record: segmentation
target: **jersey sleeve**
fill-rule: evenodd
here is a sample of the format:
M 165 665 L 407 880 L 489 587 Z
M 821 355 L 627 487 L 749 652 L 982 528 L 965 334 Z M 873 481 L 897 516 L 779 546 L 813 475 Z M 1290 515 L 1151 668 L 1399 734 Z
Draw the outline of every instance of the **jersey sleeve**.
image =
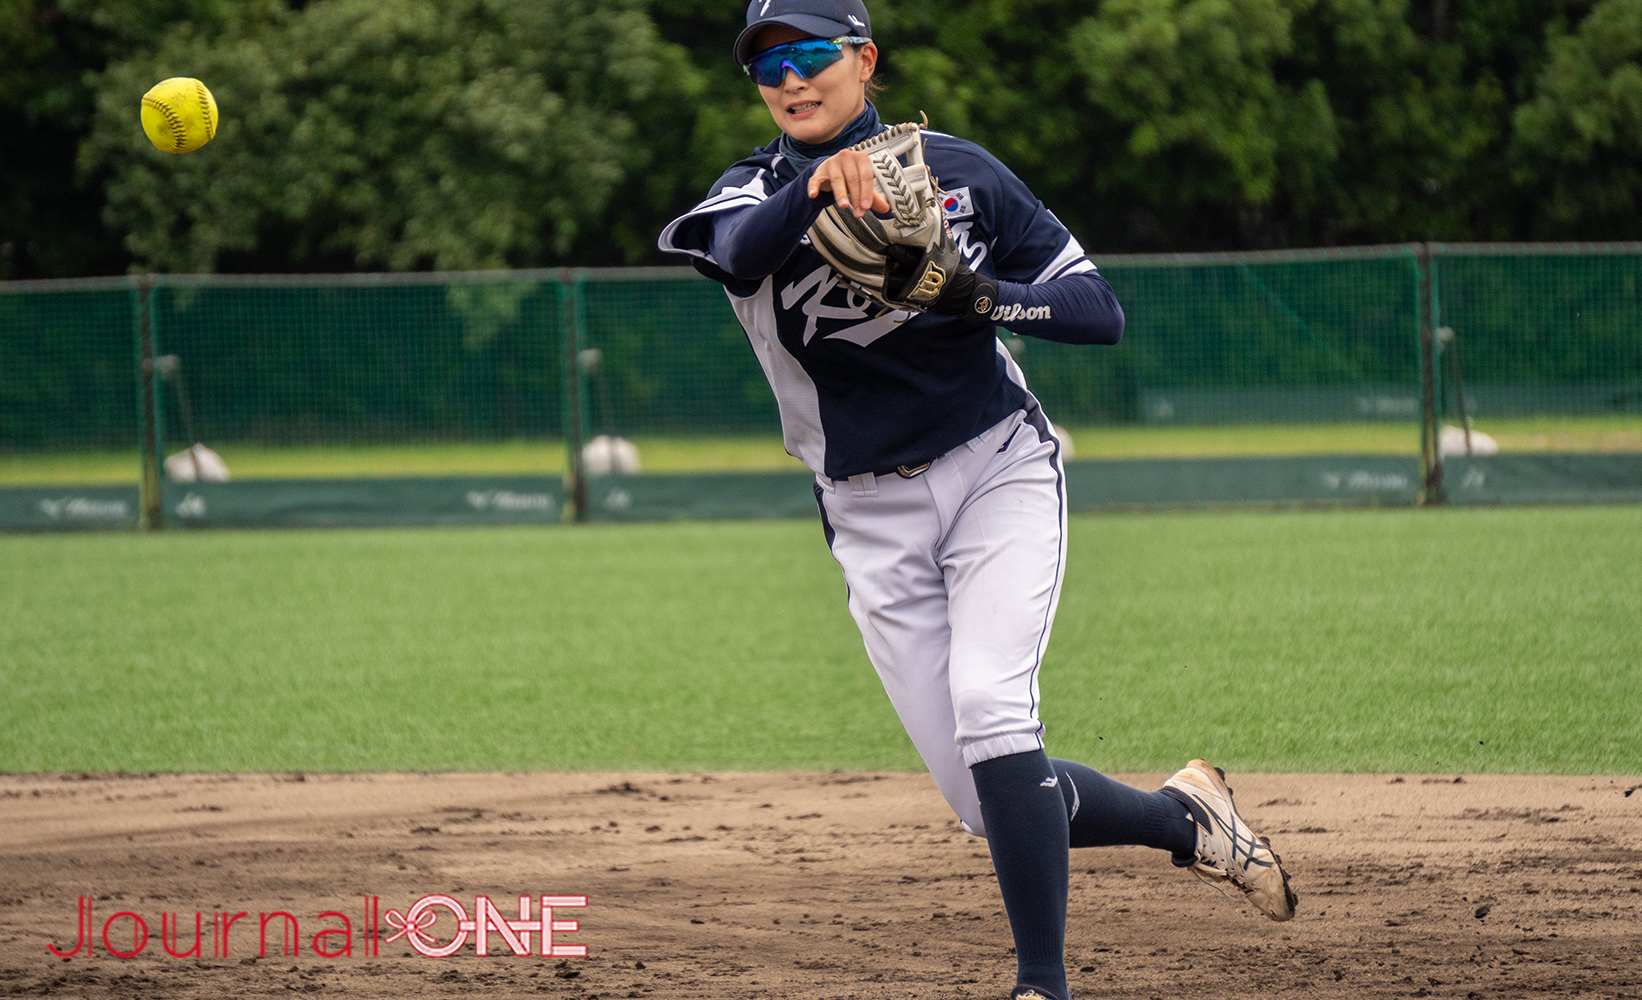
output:
M 998 305 L 989 319 L 1019 334 L 1074 344 L 1114 344 L 1122 337 L 1125 315 L 1112 292 L 1075 237 L 1008 167 L 980 146 L 968 141 L 942 136 L 963 193 L 948 210 L 976 220 L 965 225 L 966 237 L 979 236 L 989 253 L 991 269 L 999 284 Z
M 1068 274 L 1092 273 L 1096 270 L 1079 242 L 1054 215 L 1007 166 L 981 147 L 970 144 L 970 151 L 983 163 L 989 182 L 978 186 L 973 195 L 978 201 L 977 209 L 990 223 L 994 272 L 998 280 L 1037 285 Z
M 739 291 L 739 286 L 746 284 L 723 269 L 713 254 L 713 231 L 715 218 L 725 212 L 744 210 L 766 201 L 775 186 L 773 175 L 764 167 L 743 162 L 731 167 L 715 183 L 706 197 L 689 211 L 667 225 L 658 239 L 658 247 L 664 252 L 688 255 L 698 271 L 723 284 L 733 292 L 744 295 L 752 291 Z

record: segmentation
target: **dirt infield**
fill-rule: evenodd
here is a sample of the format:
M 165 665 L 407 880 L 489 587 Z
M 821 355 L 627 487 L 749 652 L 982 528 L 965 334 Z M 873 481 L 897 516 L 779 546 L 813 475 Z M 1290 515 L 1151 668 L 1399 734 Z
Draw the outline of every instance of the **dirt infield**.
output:
M 910 998 L 1004 998 L 1014 979 L 1007 927 L 983 842 L 958 831 L 926 775 L 833 773 L 679 774 L 0 775 L 0 995 L 182 998 L 337 993 L 360 997 L 447 996 Z M 1077 997 L 1519 997 L 1557 995 L 1642 998 L 1642 778 L 1231 775 L 1241 807 L 1286 858 L 1301 904 L 1293 923 L 1273 925 L 1141 848 L 1075 851 L 1067 962 Z M 403 937 L 370 954 L 368 897 L 376 897 L 382 939 L 420 896 L 445 893 L 471 914 L 484 893 L 516 920 L 519 895 L 587 895 L 586 908 L 555 908 L 553 919 L 580 919 L 580 931 L 553 935 L 553 944 L 586 944 L 587 957 L 515 956 L 493 931 L 488 958 L 467 947 L 445 959 L 414 954 Z M 296 957 L 279 956 L 283 917 L 270 920 L 266 957 L 257 957 L 259 914 L 286 911 L 299 923 Z M 189 951 L 197 912 L 203 923 L 201 957 L 171 957 L 161 940 L 177 913 L 185 930 L 164 943 Z M 353 934 L 320 939 L 337 958 L 315 956 L 313 934 L 344 924 L 325 910 L 347 915 Z M 214 916 L 244 912 L 217 956 Z M 450 941 L 453 917 L 441 909 L 426 942 Z M 71 950 L 87 924 L 94 949 L 62 960 L 47 949 Z M 150 930 L 143 952 L 126 960 L 108 950 L 133 951 L 139 917 Z M 1155 788 L 1162 775 L 1125 778 Z M 93 896 L 86 922 L 76 900 Z

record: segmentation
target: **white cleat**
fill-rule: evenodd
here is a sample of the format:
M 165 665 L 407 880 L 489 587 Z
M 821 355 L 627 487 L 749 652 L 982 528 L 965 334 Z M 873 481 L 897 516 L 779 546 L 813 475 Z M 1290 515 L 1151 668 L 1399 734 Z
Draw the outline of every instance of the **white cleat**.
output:
M 1252 905 L 1274 921 L 1287 921 L 1294 917 L 1297 901 L 1281 862 L 1265 837 L 1256 835 L 1238 813 L 1229 787 L 1225 784 L 1224 771 L 1196 758 L 1165 782 L 1164 787 L 1191 801 L 1194 816 L 1198 818 L 1197 856 L 1191 870 L 1209 884 L 1229 883 L 1243 893 Z

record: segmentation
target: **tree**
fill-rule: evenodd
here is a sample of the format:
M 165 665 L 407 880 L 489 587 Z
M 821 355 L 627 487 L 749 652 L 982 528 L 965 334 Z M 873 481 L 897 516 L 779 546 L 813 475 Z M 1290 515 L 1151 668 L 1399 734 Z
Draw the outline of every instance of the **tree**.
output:
M 1166 219 L 1217 206 L 1264 206 L 1277 198 L 1280 177 L 1308 189 L 1330 167 L 1338 152 L 1339 134 L 1324 82 L 1313 77 L 1290 84 L 1278 81 L 1273 66 L 1293 50 L 1292 22 L 1296 7 L 1310 6 L 1303 0 L 1105 0 L 1098 13 L 1077 25 L 1068 42 L 1093 102 L 1124 130 L 1125 141 L 1104 179 L 1109 189 L 1131 192 Z
M 1538 232 L 1549 238 L 1636 238 L 1635 216 L 1642 196 L 1642 39 L 1642 0 L 1600 0 L 1572 35 L 1554 31 L 1548 43 L 1549 60 L 1535 80 L 1535 95 L 1514 111 L 1518 181 L 1538 187 L 1545 193 L 1534 221 Z
M 156 49 L 111 66 L 98 82 L 96 123 L 80 154 L 83 170 L 109 172 L 107 217 L 139 264 L 159 270 L 269 269 L 452 269 L 527 266 L 562 258 L 588 230 L 599 225 L 618 186 L 651 161 L 643 124 L 663 110 L 688 104 L 701 83 L 679 47 L 661 42 L 637 0 L 320 0 L 297 12 L 275 2 L 238 7 L 216 31 L 182 22 L 168 31 Z M 153 81 L 175 75 L 196 76 L 212 87 L 223 114 L 216 140 L 196 153 L 173 157 L 149 147 L 137 124 L 137 98 Z
M 184 20 L 210 21 L 223 0 L 0 0 L 0 134 L 7 136 L 0 153 L 0 279 L 102 273 L 123 270 L 125 256 L 101 224 L 103 176 L 77 176 L 74 165 L 77 146 L 90 127 L 95 102 L 84 78 L 105 68 L 110 59 L 145 49 L 173 22 Z
M 776 135 L 755 88 L 729 55 L 747 6 L 732 0 L 0 0 L 0 213 L 0 278 L 111 272 L 126 267 L 281 271 L 668 262 L 653 246 L 661 226 L 696 202 L 725 166 Z M 871 0 L 889 122 L 928 113 L 934 127 L 979 141 L 1006 161 L 1090 248 L 1102 251 L 1197 250 L 1436 239 L 1637 238 L 1642 181 L 1636 90 L 1642 49 L 1639 0 L 1219 0 Z M 178 158 L 150 149 L 138 129 L 137 97 L 167 75 L 199 75 L 216 91 L 225 117 L 217 141 Z

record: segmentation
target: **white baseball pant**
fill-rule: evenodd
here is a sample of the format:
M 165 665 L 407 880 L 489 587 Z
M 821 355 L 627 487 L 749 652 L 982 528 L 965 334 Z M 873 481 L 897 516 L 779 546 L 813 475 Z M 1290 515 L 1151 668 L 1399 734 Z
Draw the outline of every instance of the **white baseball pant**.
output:
M 1043 748 L 1044 729 L 1038 717 L 1038 674 L 1058 602 L 1066 555 L 1066 503 L 1059 444 L 1036 402 L 941 457 L 917 477 L 864 474 L 840 482 L 818 476 L 816 491 L 831 551 L 843 570 L 851 609 L 870 658 L 903 725 L 947 801 L 968 831 L 984 837 L 984 825 L 969 767 L 984 760 Z

